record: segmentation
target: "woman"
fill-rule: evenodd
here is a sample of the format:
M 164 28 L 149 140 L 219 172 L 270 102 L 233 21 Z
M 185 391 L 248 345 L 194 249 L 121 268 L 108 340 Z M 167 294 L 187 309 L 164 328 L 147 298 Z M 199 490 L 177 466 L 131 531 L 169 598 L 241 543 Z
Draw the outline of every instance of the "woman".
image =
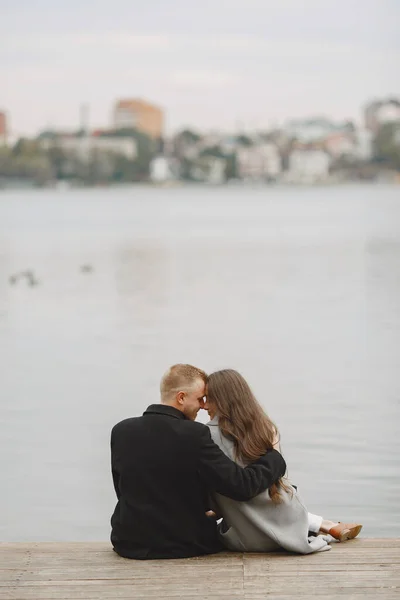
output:
M 362 525 L 352 524 L 336 523 L 308 513 L 295 488 L 285 479 L 281 479 L 269 489 L 247 502 L 235 501 L 219 494 L 215 495 L 215 512 L 224 518 L 220 526 L 220 534 L 225 547 L 235 551 L 265 552 L 282 548 L 294 552 L 305 554 L 329 549 L 327 534 L 340 541 L 356 537 L 361 529 Z M 204 406 L 212 420 L 208 424 L 213 439 L 226 455 L 243 466 L 257 459 L 269 449 L 275 448 L 279 449 L 279 437 L 277 428 L 262 409 L 244 378 L 235 370 L 223 370 L 210 374 L 208 382 L 206 400 Z

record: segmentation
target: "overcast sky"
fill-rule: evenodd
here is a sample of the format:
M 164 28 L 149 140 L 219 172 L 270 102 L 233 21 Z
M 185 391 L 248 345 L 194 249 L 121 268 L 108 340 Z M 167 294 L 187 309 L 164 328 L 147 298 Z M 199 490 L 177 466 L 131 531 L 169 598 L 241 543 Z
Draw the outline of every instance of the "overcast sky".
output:
M 168 132 L 187 125 L 200 129 L 240 129 L 264 128 L 292 117 L 323 115 L 360 120 L 362 106 L 373 97 L 400 94 L 400 0 L 60 0 L 0 0 L 0 108 L 8 111 L 15 134 L 30 134 L 47 127 L 73 128 L 79 125 L 79 105 L 86 102 L 90 107 L 90 126 L 110 126 L 114 100 L 121 97 L 142 97 L 162 106 L 166 112 Z

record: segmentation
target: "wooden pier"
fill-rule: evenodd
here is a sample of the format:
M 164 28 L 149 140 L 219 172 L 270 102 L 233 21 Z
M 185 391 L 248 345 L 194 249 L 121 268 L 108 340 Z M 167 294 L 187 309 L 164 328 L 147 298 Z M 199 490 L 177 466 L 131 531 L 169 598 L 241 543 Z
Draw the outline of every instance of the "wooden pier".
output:
M 283 553 L 257 554 L 226 553 L 190 559 L 143 561 L 123 559 L 115 554 L 108 543 L 0 543 L 0 600 L 7 600 L 109 600 L 124 599 L 147 600 L 151 599 L 218 600 L 317 600 L 352 600 L 400 599 L 400 539 L 360 539 L 333 544 L 331 551 L 302 556 Z

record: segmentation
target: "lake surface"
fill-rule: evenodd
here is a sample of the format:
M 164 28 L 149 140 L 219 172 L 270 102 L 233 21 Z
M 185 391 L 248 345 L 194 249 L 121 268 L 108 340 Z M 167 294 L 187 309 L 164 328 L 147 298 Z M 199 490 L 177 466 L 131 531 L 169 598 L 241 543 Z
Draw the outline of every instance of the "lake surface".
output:
M 310 510 L 330 519 L 362 521 L 364 536 L 400 536 L 400 186 L 293 188 L 242 187 L 157 189 L 140 187 L 102 190 L 0 192 L 0 201 L 0 539 L 4 541 L 77 540 L 103 540 L 109 537 L 109 518 L 116 503 L 110 473 L 109 438 L 111 427 L 122 418 L 141 414 L 148 404 L 158 402 L 159 378 L 171 363 L 190 362 L 208 371 L 229 367 L 238 369 L 248 380 L 260 401 L 279 426 L 291 480 L 297 484 Z M 10 285 L 10 274 L 32 268 L 40 284 L 29 286 L 26 280 Z M 82 265 L 91 265 L 92 272 L 81 272 Z

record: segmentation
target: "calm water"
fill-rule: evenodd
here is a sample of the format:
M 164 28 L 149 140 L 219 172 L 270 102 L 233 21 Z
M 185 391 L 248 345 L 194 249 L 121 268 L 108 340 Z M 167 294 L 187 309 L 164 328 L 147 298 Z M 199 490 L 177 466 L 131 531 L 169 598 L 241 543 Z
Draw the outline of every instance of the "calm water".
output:
M 117 190 L 2 192 L 0 196 L 0 468 L 2 484 L 0 498 L 0 540 L 107 540 L 110 517 L 115 501 L 109 469 L 109 435 L 112 424 L 125 417 L 140 414 L 148 404 L 158 401 L 158 380 L 166 368 L 174 362 L 190 362 L 210 371 L 228 366 L 245 374 L 260 400 L 280 428 L 291 480 L 298 485 L 310 509 L 331 519 L 362 520 L 366 536 L 400 536 L 400 374 L 400 187 L 350 187 L 332 188 L 239 188 L 121 189 Z M 12 272 L 32 268 L 40 281 L 38 286 L 9 285 Z M 91 274 L 80 271 L 83 264 L 93 265 Z

